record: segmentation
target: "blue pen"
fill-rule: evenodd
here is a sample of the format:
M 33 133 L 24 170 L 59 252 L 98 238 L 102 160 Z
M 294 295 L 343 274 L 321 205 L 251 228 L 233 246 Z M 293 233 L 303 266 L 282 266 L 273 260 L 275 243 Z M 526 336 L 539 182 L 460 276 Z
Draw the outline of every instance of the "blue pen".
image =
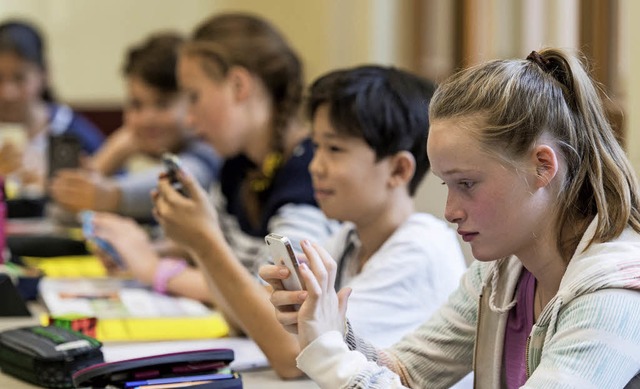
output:
M 160 378 L 147 380 L 126 382 L 125 384 L 125 388 L 134 388 L 138 386 L 144 385 L 165 384 L 187 382 L 194 381 L 211 380 L 215 380 L 230 379 L 235 377 L 235 374 L 224 373 L 213 373 L 215 374 L 196 375 L 164 378 Z

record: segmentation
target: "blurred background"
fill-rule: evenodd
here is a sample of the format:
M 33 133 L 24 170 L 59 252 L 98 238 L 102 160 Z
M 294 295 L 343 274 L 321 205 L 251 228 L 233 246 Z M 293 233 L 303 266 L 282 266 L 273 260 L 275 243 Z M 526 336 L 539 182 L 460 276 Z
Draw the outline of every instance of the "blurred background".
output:
M 121 76 L 122 56 L 127 47 L 147 36 L 150 32 L 165 29 L 189 33 L 194 26 L 211 14 L 224 11 L 248 11 L 266 17 L 282 30 L 304 59 L 307 82 L 332 69 L 366 63 L 380 63 L 404 68 L 438 81 L 460 68 L 494 58 L 526 57 L 531 51 L 548 45 L 578 49 L 587 56 L 594 77 L 608 97 L 607 106 L 612 122 L 636 169 L 640 170 L 640 72 L 632 70 L 640 69 L 640 45 L 634 37 L 640 37 L 640 25 L 634 17 L 640 15 L 640 2 L 631 0 L 263 0 L 0 0 L 0 19 L 19 17 L 35 22 L 42 30 L 47 39 L 52 84 L 59 99 L 88 116 L 107 134 L 119 126 L 125 87 Z M 442 217 L 446 192 L 435 177 L 429 177 L 420 189 L 416 199 L 419 209 Z

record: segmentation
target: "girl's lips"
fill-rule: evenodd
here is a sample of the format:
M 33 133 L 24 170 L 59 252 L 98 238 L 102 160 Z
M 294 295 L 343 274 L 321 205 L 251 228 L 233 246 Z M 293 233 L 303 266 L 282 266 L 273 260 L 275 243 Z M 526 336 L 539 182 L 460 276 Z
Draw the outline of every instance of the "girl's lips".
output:
M 463 241 L 468 242 L 472 241 L 478 234 L 477 232 L 470 232 L 462 231 L 458 231 L 458 232 L 461 236 L 463 240 Z

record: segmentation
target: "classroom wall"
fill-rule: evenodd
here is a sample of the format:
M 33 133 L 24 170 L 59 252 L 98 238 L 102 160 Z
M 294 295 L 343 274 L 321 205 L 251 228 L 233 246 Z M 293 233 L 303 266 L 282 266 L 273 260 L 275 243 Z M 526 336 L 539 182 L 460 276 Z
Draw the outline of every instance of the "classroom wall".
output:
M 187 33 L 198 23 L 215 12 L 230 11 L 244 11 L 256 13 L 269 19 L 282 30 L 302 56 L 306 67 L 306 79 L 310 80 L 333 68 L 373 62 L 406 66 L 409 53 L 408 39 L 402 39 L 406 29 L 397 28 L 398 22 L 407 11 L 407 2 L 396 2 L 392 0 L 333 0 L 311 1 L 285 0 L 190 0 L 186 1 L 170 0 L 80 0 L 0 0 L 0 19 L 17 16 L 29 18 L 40 25 L 48 37 L 52 80 L 61 99 L 72 104 L 108 104 L 121 103 L 123 96 L 123 86 L 120 75 L 123 54 L 127 47 L 154 31 L 168 28 Z

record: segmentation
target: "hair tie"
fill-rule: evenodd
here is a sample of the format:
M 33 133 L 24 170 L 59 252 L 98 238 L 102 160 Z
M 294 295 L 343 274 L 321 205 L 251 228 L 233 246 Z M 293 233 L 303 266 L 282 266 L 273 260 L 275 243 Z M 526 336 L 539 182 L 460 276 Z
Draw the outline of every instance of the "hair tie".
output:
M 526 57 L 526 59 L 538 65 L 544 72 L 549 73 L 553 70 L 550 68 L 551 62 L 545 58 L 541 56 L 538 52 L 534 50 Z

